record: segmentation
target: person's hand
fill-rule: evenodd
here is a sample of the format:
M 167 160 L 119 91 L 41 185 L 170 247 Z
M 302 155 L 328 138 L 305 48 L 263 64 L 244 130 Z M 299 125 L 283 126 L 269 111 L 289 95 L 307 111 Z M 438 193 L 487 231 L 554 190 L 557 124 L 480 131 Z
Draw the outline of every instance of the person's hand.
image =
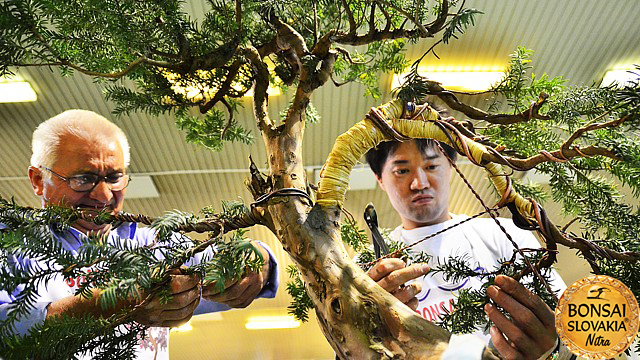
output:
M 163 303 L 158 295 L 154 295 L 148 302 L 142 303 L 134 315 L 134 320 L 144 325 L 162 327 L 175 327 L 186 323 L 192 316 L 199 303 L 200 297 L 200 277 L 197 275 L 182 275 L 179 270 L 175 270 L 170 279 L 167 288 L 172 298 L 168 303 Z M 144 300 L 146 296 L 141 297 Z
M 409 281 L 415 279 L 428 273 L 430 269 L 427 264 L 413 264 L 407 267 L 405 262 L 400 259 L 394 258 L 387 258 L 379 261 L 366 273 L 384 289 L 393 295 L 399 300 L 415 311 L 418 305 L 418 300 L 416 296 L 422 289 L 420 284 L 416 282 L 410 284 L 406 286 L 400 287 Z
M 496 277 L 495 284 L 486 289 L 489 297 L 511 315 L 511 321 L 494 306 L 489 304 L 485 305 L 485 311 L 488 315 L 490 320 L 495 324 L 490 330 L 493 343 L 504 359 L 537 359 L 552 348 L 556 343 L 558 337 L 555 330 L 554 313 L 538 296 L 532 293 L 521 284 L 512 278 L 502 275 Z
M 267 283 L 270 269 L 269 265 L 270 261 L 269 253 L 261 245 L 253 243 L 260 252 L 264 260 L 264 264 L 259 272 L 249 272 L 242 278 L 235 282 L 230 282 L 225 284 L 225 289 L 221 294 L 217 288 L 217 283 L 211 283 L 204 287 L 202 293 L 203 298 L 212 301 L 225 304 L 233 308 L 244 308 L 250 305 Z

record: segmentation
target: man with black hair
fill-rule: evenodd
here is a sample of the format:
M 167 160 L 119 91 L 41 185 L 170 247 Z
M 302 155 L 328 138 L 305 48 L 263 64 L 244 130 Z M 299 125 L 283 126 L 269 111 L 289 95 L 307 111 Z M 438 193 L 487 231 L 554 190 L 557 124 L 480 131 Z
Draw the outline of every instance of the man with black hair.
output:
M 461 256 L 478 272 L 489 272 L 499 267 L 500 260 L 512 258 L 514 247 L 492 219 L 477 219 L 467 222 L 417 245 L 414 249 L 431 255 L 432 259 L 427 265 L 415 264 L 408 266 L 400 259 L 385 259 L 379 262 L 369 271 L 369 275 L 381 286 L 431 321 L 438 321 L 442 314 L 453 309 L 452 304 L 461 289 L 481 289 L 482 279 L 471 277 L 455 282 L 446 281 L 440 274 L 423 276 L 432 267 L 454 256 Z M 392 239 L 408 245 L 445 228 L 461 222 L 469 217 L 449 213 L 449 198 L 452 167 L 446 156 L 455 161 L 456 155 L 455 150 L 445 144 L 441 144 L 444 155 L 433 139 L 418 139 L 405 142 L 384 142 L 368 152 L 366 158 L 381 187 L 387 194 L 391 203 L 403 222 L 391 234 Z M 555 329 L 553 312 L 542 300 L 512 278 L 503 275 L 496 277 L 495 283 L 486 290 L 488 296 L 510 316 L 511 320 L 493 305 L 487 304 L 484 309 L 493 324 L 489 335 L 478 330 L 472 335 L 452 336 L 449 349 L 444 358 L 459 359 L 480 359 L 489 337 L 498 352 L 506 359 L 545 359 L 560 350 L 560 358 L 569 359 L 572 355 L 566 348 L 561 347 Z M 509 219 L 500 219 L 501 223 L 513 237 L 519 248 L 540 248 L 539 243 L 530 232 L 519 229 Z M 554 270 L 550 270 L 551 288 L 561 292 L 567 287 Z M 405 287 L 400 286 L 413 279 L 412 283 Z

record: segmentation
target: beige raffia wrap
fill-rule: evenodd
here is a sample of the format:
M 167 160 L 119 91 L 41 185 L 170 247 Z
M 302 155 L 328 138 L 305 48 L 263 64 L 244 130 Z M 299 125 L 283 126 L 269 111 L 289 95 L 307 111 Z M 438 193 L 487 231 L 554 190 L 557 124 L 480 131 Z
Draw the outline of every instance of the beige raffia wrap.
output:
M 457 149 L 462 149 L 465 142 L 472 162 L 482 164 L 499 194 L 510 193 L 503 195 L 501 203 L 515 202 L 519 212 L 533 224 L 535 216 L 532 203 L 515 192 L 509 185 L 509 181 L 501 165 L 483 160 L 483 156 L 491 154 L 486 147 L 460 134 L 450 134 L 456 144 L 452 144 L 450 139 L 434 121 L 438 119 L 438 113 L 431 108 L 427 108 L 419 117 L 413 120 L 401 118 L 403 111 L 403 104 L 398 100 L 394 100 L 377 108 L 384 116 L 385 121 L 394 129 L 403 135 L 413 138 L 431 138 L 447 144 Z M 351 171 L 360 158 L 369 150 L 381 142 L 393 140 L 366 117 L 337 138 L 320 175 L 321 178 L 317 195 L 317 204 L 322 207 L 334 207 L 341 208 L 344 202 Z

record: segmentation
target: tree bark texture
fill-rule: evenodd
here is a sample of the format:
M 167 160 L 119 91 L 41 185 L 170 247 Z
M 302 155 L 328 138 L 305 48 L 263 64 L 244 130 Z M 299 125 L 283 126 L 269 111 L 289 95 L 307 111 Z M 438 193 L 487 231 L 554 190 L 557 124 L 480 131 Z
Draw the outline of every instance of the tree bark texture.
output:
M 427 321 L 380 287 L 352 261 L 340 237 L 340 220 L 341 206 L 314 206 L 302 197 L 274 197 L 265 207 L 265 222 L 281 242 L 284 248 L 298 266 L 306 284 L 308 292 L 314 303 L 320 326 L 327 339 L 340 358 L 346 359 L 438 359 L 447 346 L 449 335 L 447 331 Z M 263 134 L 269 161 L 271 189 L 291 188 L 306 189 L 306 181 L 301 156 L 301 147 L 304 130 L 304 106 L 297 109 L 294 103 L 286 119 L 287 124 L 270 135 Z

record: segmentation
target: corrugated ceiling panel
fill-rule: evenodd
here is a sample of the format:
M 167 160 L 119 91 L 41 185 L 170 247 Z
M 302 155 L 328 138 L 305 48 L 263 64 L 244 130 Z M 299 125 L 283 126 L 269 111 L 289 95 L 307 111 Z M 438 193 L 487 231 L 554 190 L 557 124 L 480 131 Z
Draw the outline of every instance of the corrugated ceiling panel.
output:
M 20 180 L 6 180 L 2 182 L 2 186 L 0 188 L 0 197 L 9 201 L 13 198 L 17 204 L 23 206 L 40 207 L 41 203 L 40 199 L 36 197 L 30 183 L 27 178 Z

